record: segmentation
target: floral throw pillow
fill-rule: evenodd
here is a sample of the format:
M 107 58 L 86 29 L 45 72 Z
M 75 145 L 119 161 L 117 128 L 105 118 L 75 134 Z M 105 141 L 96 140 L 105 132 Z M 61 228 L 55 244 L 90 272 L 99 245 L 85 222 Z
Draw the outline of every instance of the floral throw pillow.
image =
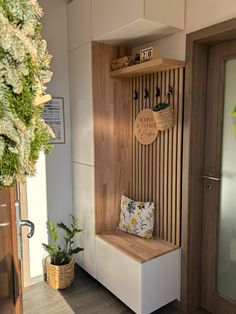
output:
M 123 195 L 121 197 L 121 208 L 120 221 L 118 227 L 119 230 L 127 232 L 144 238 L 151 239 L 153 235 L 154 221 L 154 212 L 155 210 L 153 202 L 141 202 L 135 201 Z

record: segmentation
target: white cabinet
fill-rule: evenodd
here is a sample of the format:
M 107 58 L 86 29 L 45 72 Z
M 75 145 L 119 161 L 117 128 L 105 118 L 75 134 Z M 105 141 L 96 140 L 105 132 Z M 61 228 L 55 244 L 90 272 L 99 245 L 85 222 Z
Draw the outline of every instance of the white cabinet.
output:
M 149 42 L 149 41 L 170 35 L 184 29 L 184 24 L 185 0 L 92 0 L 92 40 L 113 44 L 128 44 L 132 45 Z
M 154 21 L 161 24 L 166 25 L 177 28 L 178 29 L 184 29 L 185 15 L 185 0 L 145 0 L 145 18 L 148 20 Z
M 128 306 L 137 314 L 148 314 L 177 299 L 180 300 L 180 248 L 166 254 L 142 263 L 139 262 L 125 254 L 121 251 L 98 237 L 96 237 L 96 268 L 97 280 L 100 282 Z
M 94 143 L 93 120 L 92 86 L 91 53 L 91 43 L 90 43 L 74 50 L 69 53 L 70 84 L 71 112 L 72 142 L 72 161 L 73 161 L 88 165 L 94 165 Z
M 68 12 L 69 34 L 69 56 L 70 88 L 71 119 L 72 139 L 72 165 L 73 187 L 73 211 L 76 217 L 78 217 L 80 225 L 83 230 L 76 241 L 79 246 L 84 247 L 84 251 L 79 253 L 76 257 L 76 262 L 90 274 L 96 278 L 95 251 L 95 223 L 94 176 L 94 142 L 93 119 L 92 82 L 92 68 L 91 45 L 91 13 L 90 0 L 74 0 L 69 5 Z
M 138 44 L 150 42 L 152 40 L 161 38 L 175 33 L 184 29 L 185 17 L 185 0 L 74 0 L 68 4 L 69 51 L 84 45 L 92 40 L 104 42 L 110 44 L 125 44 L 133 46 Z
M 96 277 L 95 252 L 95 230 L 94 197 L 94 167 L 87 166 L 75 163 L 74 162 L 72 167 L 73 175 L 73 210 L 76 217 L 78 217 L 80 227 L 84 230 L 79 235 L 77 240 L 75 241 L 75 245 L 77 244 L 85 249 L 81 252 L 76 256 L 76 262 L 90 274 L 94 277 Z
M 138 20 L 143 14 L 143 0 L 92 0 L 92 33 L 93 39 L 97 39 L 118 29 L 124 26 L 134 22 Z
M 118 250 L 102 240 L 96 236 L 96 253 L 97 275 L 97 280 L 101 283 L 134 311 L 138 313 L 141 306 L 141 264 L 137 262 L 130 257 L 123 253 Z
M 68 29 L 69 47 L 69 51 L 70 51 L 83 45 L 91 41 L 91 0 L 73 0 L 72 2 L 68 4 Z

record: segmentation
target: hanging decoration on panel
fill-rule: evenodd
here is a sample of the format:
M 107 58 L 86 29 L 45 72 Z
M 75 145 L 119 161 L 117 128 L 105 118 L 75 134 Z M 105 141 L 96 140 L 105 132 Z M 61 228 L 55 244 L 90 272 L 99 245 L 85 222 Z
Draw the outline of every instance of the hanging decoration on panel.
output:
M 141 111 L 140 111 L 135 121 L 134 128 L 134 133 L 137 139 L 140 143 L 144 145 L 148 145 L 154 142 L 156 139 L 158 135 L 158 129 L 153 115 L 153 111 L 150 109 L 145 109 Z
M 153 115 L 157 125 L 158 130 L 163 131 L 173 128 L 175 123 L 175 119 L 174 108 L 172 103 L 170 103 L 170 97 L 173 96 L 173 88 L 169 85 L 169 90 L 166 96 L 163 101 L 156 104 L 153 110 Z M 157 98 L 158 100 L 158 95 Z
M 10 186 L 17 180 L 23 180 L 26 176 L 35 174 L 35 166 L 39 156 L 40 151 L 47 153 L 51 151 L 52 147 L 49 142 L 54 133 L 51 130 L 44 122 L 41 117 L 43 109 L 43 103 L 49 100 L 50 96 L 45 94 L 46 89 L 44 84 L 50 81 L 52 74 L 49 70 L 49 66 L 51 57 L 47 51 L 46 42 L 41 36 L 41 26 L 39 19 L 42 15 L 42 10 L 36 0 L 0 0 L 0 187 L 6 187 Z

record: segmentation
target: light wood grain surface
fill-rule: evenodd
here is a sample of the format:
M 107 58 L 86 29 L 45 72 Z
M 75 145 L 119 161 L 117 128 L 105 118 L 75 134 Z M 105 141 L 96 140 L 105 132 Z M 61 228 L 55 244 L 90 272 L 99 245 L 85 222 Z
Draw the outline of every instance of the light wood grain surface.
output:
M 180 68 L 180 67 L 184 67 L 185 63 L 184 61 L 175 60 L 162 58 L 158 58 L 153 60 L 144 62 L 136 65 L 131 66 L 110 72 L 110 76 L 114 78 L 127 78 L 134 77 L 139 75 L 143 75 L 150 74 L 162 71 Z
M 94 116 L 95 157 L 95 201 L 96 233 L 116 228 L 119 219 L 120 209 L 120 198 L 121 194 L 130 195 L 131 185 L 132 164 L 131 160 L 132 142 L 132 94 L 131 80 L 121 80 L 111 79 L 109 75 L 110 68 L 110 64 L 114 58 L 119 57 L 120 52 L 120 48 L 97 43 L 92 43 L 92 50 L 93 92 Z
M 143 145 L 138 142 L 133 131 L 132 158 L 132 198 L 141 201 L 155 201 L 156 215 L 155 235 L 156 236 L 179 246 L 181 243 L 180 233 L 181 217 L 181 205 L 182 165 L 183 133 L 183 99 L 184 77 L 184 67 L 179 69 L 164 71 L 153 74 L 135 77 L 132 81 L 133 95 L 135 90 L 138 92 L 139 98 L 133 101 L 132 117 L 133 121 L 133 127 L 135 124 L 135 120 L 139 112 L 146 108 L 152 109 L 156 103 L 163 101 L 168 91 L 169 85 L 174 89 L 174 95 L 170 99 L 170 103 L 173 104 L 175 115 L 175 127 L 166 131 L 160 131 L 156 140 L 151 145 Z M 157 86 L 161 90 L 161 95 L 158 99 L 155 95 Z M 146 88 L 149 92 L 149 98 L 144 99 L 144 91 Z
M 110 64 L 114 58 L 119 56 L 119 48 L 102 44 L 93 43 L 92 47 L 94 121 L 95 153 L 95 174 L 96 232 L 99 233 L 115 229 L 118 223 L 120 210 L 120 195 L 124 194 L 138 201 L 155 201 L 156 213 L 155 235 L 171 243 L 179 246 L 181 242 L 180 236 L 182 167 L 183 110 L 183 97 L 184 71 L 183 64 L 175 63 L 175 69 L 162 71 L 157 73 L 140 76 L 130 79 L 123 79 L 111 78 L 109 74 Z M 158 138 L 150 145 L 143 145 L 138 142 L 134 134 L 135 121 L 138 113 L 144 109 L 152 109 L 156 103 L 164 100 L 170 85 L 173 89 L 175 95 L 169 99 L 175 109 L 175 128 L 165 131 L 159 132 Z M 157 100 L 156 93 L 156 87 L 160 87 L 161 95 Z M 133 91 L 138 91 L 138 99 L 132 99 Z M 144 98 L 146 88 L 150 97 Z M 177 65 L 182 67 L 176 69 Z
M 116 248 L 137 261 L 143 263 L 150 260 L 163 255 L 176 249 L 178 247 L 166 241 L 159 239 L 150 240 L 146 239 L 136 236 L 117 230 L 112 230 L 96 235 L 100 238 L 112 246 Z

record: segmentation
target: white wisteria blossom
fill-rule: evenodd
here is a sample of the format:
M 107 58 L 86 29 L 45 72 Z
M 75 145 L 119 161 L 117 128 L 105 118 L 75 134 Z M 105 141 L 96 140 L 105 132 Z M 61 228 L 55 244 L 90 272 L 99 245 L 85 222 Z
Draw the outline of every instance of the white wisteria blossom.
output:
M 11 185 L 17 180 L 21 180 L 26 176 L 35 174 L 35 165 L 39 155 L 39 151 L 43 150 L 47 153 L 51 148 L 49 141 L 53 134 L 49 126 L 45 124 L 41 117 L 43 106 L 37 105 L 37 99 L 46 91 L 45 83 L 50 81 L 52 74 L 49 69 L 51 57 L 47 51 L 47 42 L 41 38 L 41 26 L 39 19 L 42 15 L 42 10 L 36 0 L 0 0 L 0 187 L 6 187 Z

